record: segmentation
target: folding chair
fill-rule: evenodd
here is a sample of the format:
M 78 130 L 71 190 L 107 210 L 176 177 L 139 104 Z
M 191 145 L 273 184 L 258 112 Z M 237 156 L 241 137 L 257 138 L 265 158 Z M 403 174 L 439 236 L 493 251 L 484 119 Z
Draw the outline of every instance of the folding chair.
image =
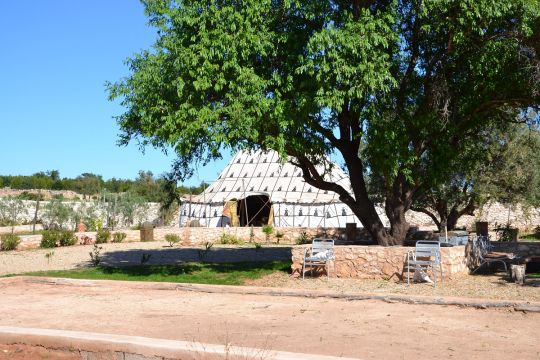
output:
M 407 252 L 407 284 L 410 285 L 410 279 L 411 267 L 414 267 L 414 271 L 422 271 L 422 267 L 427 268 L 431 266 L 434 278 L 434 287 L 437 287 L 437 266 L 441 276 L 441 282 L 443 277 L 443 273 L 441 260 L 440 243 L 437 241 L 417 241 L 416 243 L 415 250 Z
M 324 267 L 326 271 L 328 277 L 330 276 L 329 263 L 334 260 L 334 240 L 330 239 L 318 238 L 314 238 L 311 246 L 305 249 L 302 266 L 302 279 L 306 278 L 305 277 L 305 273 L 310 266 L 310 271 L 312 275 L 313 267 Z

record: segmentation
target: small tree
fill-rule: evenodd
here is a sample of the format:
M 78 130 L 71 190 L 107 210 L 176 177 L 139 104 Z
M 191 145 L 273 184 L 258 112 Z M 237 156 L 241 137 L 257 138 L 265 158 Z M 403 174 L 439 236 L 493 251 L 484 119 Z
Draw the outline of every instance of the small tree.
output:
M 45 211 L 43 217 L 45 224 L 48 228 L 58 228 L 63 229 L 67 227 L 70 223 L 74 217 L 74 212 L 73 208 L 65 203 L 58 199 L 53 199 L 46 204 L 44 208 Z
M 28 211 L 23 201 L 20 199 L 10 197 L 6 198 L 0 199 L 0 220 L 5 223 L 11 226 L 11 232 L 14 233 L 14 226 L 20 223 L 24 218 L 27 215 Z
M 270 225 L 263 225 L 262 228 L 263 233 L 265 233 L 266 241 L 268 243 L 270 239 L 270 237 L 274 230 L 272 226 Z

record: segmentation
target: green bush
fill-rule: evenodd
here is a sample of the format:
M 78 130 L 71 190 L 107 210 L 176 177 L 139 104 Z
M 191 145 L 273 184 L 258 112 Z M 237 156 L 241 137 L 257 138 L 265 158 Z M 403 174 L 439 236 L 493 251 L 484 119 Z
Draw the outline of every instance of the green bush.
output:
M 47 230 L 42 232 L 42 239 L 39 247 L 46 248 L 53 248 L 59 246 L 71 246 L 77 244 L 77 238 L 72 231 L 62 230 Z
M 179 235 L 175 234 L 166 234 L 165 236 L 165 240 L 169 243 L 170 247 L 173 247 L 175 244 L 180 243 L 181 239 Z
M 304 231 L 305 232 L 301 232 L 299 236 L 297 238 L 295 242 L 298 245 L 306 244 L 310 243 L 310 239 L 307 233 Z
M 224 233 L 221 235 L 220 242 L 222 244 L 234 244 L 236 245 L 241 244 L 243 243 L 242 239 L 241 239 L 236 236 L 231 234 Z
M 58 231 L 59 235 L 59 245 L 62 246 L 72 246 L 76 244 L 77 242 L 77 238 L 74 233 L 75 232 L 69 231 L 64 231 L 66 230 L 62 231 Z
M 112 235 L 112 242 L 115 243 L 120 243 L 124 241 L 126 239 L 127 235 L 126 233 L 122 232 L 117 232 Z
M 21 240 L 20 239 L 17 235 L 8 233 L 10 234 L 2 234 L 0 237 L 0 250 L 3 251 L 8 251 L 15 250 L 19 244 Z
M 97 244 L 106 243 L 110 240 L 111 236 L 111 235 L 110 231 L 102 229 L 101 229 L 97 231 L 96 235 L 96 239 L 95 243 Z
M 59 238 L 58 237 L 58 231 L 50 230 L 46 230 L 42 232 L 42 239 L 40 245 L 41 248 L 53 248 L 58 246 L 57 242 L 58 242 Z

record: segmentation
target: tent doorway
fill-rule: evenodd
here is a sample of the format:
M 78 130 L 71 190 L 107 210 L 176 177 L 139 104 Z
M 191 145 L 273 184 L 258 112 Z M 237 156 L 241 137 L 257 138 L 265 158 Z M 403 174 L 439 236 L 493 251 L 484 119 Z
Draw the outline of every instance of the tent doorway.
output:
M 269 220 L 273 221 L 272 206 L 268 195 L 251 195 L 243 199 L 238 200 L 237 212 L 240 226 L 260 226 L 269 224 Z

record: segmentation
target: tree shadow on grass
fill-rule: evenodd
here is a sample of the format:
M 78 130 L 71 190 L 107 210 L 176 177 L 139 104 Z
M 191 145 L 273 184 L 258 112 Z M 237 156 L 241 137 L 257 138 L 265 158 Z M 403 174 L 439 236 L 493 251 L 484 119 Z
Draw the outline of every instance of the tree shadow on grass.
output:
M 290 261 L 292 257 L 291 247 L 264 247 L 260 249 L 235 247 L 214 247 L 208 250 L 201 248 L 173 248 L 151 249 L 135 249 L 103 252 L 100 256 L 100 267 L 114 268 L 147 265 L 178 265 L 188 263 L 205 263 L 220 264 L 225 267 L 232 263 L 260 263 L 276 261 Z M 89 267 L 89 261 L 78 264 L 79 268 Z

